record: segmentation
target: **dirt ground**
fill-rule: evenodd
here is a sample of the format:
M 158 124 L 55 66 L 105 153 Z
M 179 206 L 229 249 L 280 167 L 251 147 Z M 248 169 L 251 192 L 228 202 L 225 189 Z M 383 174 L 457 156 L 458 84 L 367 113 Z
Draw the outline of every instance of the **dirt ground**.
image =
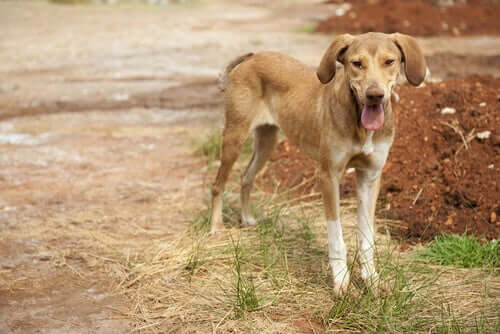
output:
M 388 33 L 399 32 L 419 36 L 449 35 L 454 36 L 477 35 L 500 35 L 500 23 L 497 18 L 497 14 L 500 10 L 500 2 L 493 0 L 469 0 L 459 1 L 421 0 L 402 1 L 394 0 L 356 0 L 349 1 L 350 7 L 346 7 L 318 25 L 316 31 L 323 32 L 331 32 L 362 33 L 372 31 L 378 31 Z M 326 3 L 340 3 L 341 1 L 333 0 Z
M 204 160 L 193 152 L 192 140 L 221 126 L 221 96 L 216 87 L 217 75 L 227 62 L 244 52 L 270 49 L 285 52 L 313 66 L 318 63 L 332 36 L 299 32 L 303 27 L 316 24 L 334 14 L 337 7 L 302 1 L 271 3 L 260 1 L 221 1 L 166 6 L 62 6 L 40 1 L 0 1 L 0 231 L 0 333 L 125 333 L 138 328 L 130 314 L 137 313 L 127 296 L 118 293 L 117 287 L 123 282 L 124 263 L 133 263 L 150 245 L 172 245 L 177 236 L 188 228 L 194 214 L 204 207 L 212 174 L 207 171 Z M 500 38 L 441 38 L 420 39 L 430 64 L 433 75 L 437 79 L 477 73 L 499 74 Z M 461 150 L 464 157 L 476 147 L 483 147 L 499 135 L 493 126 L 484 126 L 493 132 L 486 142 L 473 140 L 469 150 Z M 443 127 L 454 145 L 460 145 L 459 137 Z M 489 99 L 486 110 L 496 110 L 499 103 Z M 481 160 L 481 168 L 491 163 L 484 156 L 470 156 Z M 479 82 L 499 84 L 494 79 L 478 78 Z M 472 123 L 476 133 L 484 128 Z M 498 145 L 488 151 L 498 154 Z M 296 179 L 300 174 L 287 170 Z M 431 85 L 421 92 L 432 92 Z M 493 172 L 499 170 L 495 160 Z M 465 65 L 458 70 L 456 63 Z

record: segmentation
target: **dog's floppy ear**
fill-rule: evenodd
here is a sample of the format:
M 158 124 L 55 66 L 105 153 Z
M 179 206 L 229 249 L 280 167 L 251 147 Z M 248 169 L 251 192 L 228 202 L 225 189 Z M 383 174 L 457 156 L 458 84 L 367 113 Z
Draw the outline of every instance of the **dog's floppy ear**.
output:
M 319 80 L 324 84 L 326 84 L 332 80 L 335 74 L 336 70 L 336 62 L 337 60 L 343 63 L 342 57 L 345 52 L 354 39 L 354 36 L 348 34 L 344 34 L 336 37 L 331 44 L 324 55 L 317 70 L 317 75 Z
M 404 63 L 405 73 L 408 80 L 412 85 L 417 86 L 421 84 L 424 81 L 426 73 L 426 64 L 425 59 L 421 50 L 416 40 L 408 35 L 397 33 L 395 33 L 390 35 L 392 39 L 402 53 L 402 60 Z

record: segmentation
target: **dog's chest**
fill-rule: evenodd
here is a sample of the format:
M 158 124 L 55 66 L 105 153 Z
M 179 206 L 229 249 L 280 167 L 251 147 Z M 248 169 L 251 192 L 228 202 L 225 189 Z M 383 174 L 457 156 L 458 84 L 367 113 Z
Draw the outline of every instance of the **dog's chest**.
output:
M 389 138 L 382 140 L 378 139 L 374 141 L 373 132 L 371 134 L 367 134 L 365 141 L 354 146 L 353 149 L 353 156 L 356 163 L 351 165 L 355 166 L 359 164 L 364 165 L 369 164 L 376 168 L 382 168 L 387 158 L 390 148 L 392 144 L 392 140 Z
M 372 131 L 368 131 L 365 142 L 362 144 L 360 153 L 367 155 L 369 155 L 373 153 L 374 151 L 373 136 L 374 132 Z

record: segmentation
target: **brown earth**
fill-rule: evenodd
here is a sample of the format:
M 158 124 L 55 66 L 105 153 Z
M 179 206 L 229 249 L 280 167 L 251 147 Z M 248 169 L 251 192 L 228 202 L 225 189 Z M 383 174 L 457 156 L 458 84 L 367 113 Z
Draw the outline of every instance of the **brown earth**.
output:
M 361 1 L 349 1 L 352 6 L 343 16 L 334 15 L 323 21 L 317 26 L 316 31 L 324 33 L 363 33 L 373 31 L 389 33 L 399 32 L 417 36 L 425 36 L 448 35 L 452 36 L 481 35 L 500 35 L 500 21 L 497 16 L 500 11 L 500 4 L 496 1 L 469 0 L 464 3 L 459 2 L 451 6 L 436 6 L 437 1 L 421 0 L 402 1 L 396 0 L 375 0 Z M 331 3 L 338 3 L 338 1 L 327 1 Z
M 474 234 L 489 239 L 499 238 L 500 232 L 500 212 L 500 195 L 498 178 L 500 167 L 500 118 L 497 111 L 500 107 L 500 80 L 487 76 L 474 76 L 450 80 L 439 83 L 431 83 L 417 89 L 406 85 L 399 88 L 401 99 L 395 106 L 397 134 L 384 173 L 381 194 L 384 208 L 378 214 L 386 218 L 402 220 L 402 224 L 390 227 L 396 238 L 417 241 L 428 240 L 442 232 Z M 303 195 L 316 192 L 315 163 L 305 157 L 285 140 L 273 156 L 261 182 L 284 189 L 294 188 Z M 355 196 L 353 174 L 348 174 L 341 185 L 343 196 Z M 456 108 L 456 114 L 440 114 L 444 107 Z M 476 135 L 484 131 L 491 131 L 488 139 L 479 139 Z

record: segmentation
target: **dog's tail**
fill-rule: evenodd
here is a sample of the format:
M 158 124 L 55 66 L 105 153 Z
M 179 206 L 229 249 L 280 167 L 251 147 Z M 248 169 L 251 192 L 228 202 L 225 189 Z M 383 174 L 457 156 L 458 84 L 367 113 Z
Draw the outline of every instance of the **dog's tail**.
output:
M 232 61 L 228 64 L 223 72 L 219 75 L 218 82 L 219 89 L 222 91 L 225 91 L 227 83 L 227 78 L 230 72 L 238 65 L 246 60 L 250 57 L 254 55 L 254 53 L 249 53 L 238 57 Z

